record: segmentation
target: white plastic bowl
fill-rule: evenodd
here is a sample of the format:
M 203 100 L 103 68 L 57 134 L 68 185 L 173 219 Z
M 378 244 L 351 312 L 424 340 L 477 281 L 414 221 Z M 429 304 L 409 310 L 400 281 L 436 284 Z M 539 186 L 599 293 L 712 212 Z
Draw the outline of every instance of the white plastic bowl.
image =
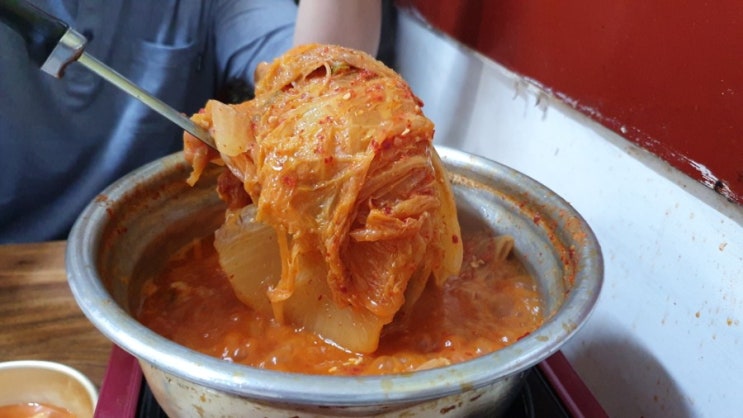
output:
M 67 409 L 78 418 L 89 418 L 93 416 L 98 397 L 97 389 L 88 378 L 78 371 L 66 365 L 49 361 L 21 360 L 0 363 L 0 406 L 31 403 L 44 404 Z

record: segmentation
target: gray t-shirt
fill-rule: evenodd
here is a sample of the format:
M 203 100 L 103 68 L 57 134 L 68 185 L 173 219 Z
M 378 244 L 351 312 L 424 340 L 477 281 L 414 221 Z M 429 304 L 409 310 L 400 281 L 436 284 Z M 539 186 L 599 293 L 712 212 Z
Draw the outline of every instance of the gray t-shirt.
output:
M 22 38 L 0 23 L 0 242 L 29 242 L 65 238 L 72 224 L 83 208 L 110 183 L 143 164 L 181 149 L 181 129 L 76 63 L 69 65 L 62 79 L 55 79 L 29 62 Z M 291 47 L 296 10 L 293 0 L 61 0 L 36 0 L 41 8 L 65 21 L 89 39 L 85 50 L 152 94 L 185 114 L 195 112 L 235 79 L 252 84 L 254 69 L 259 62 L 271 60 Z

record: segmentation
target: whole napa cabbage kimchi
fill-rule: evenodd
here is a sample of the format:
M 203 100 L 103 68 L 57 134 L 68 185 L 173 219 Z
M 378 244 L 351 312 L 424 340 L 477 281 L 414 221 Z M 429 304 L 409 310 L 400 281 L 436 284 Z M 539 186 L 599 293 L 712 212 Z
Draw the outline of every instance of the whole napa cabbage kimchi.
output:
M 188 182 L 195 183 L 209 162 L 225 165 L 216 189 L 228 205 L 225 223 L 214 235 L 221 266 L 228 275 L 239 298 L 254 309 L 272 314 L 276 320 L 309 329 L 328 341 L 355 352 L 374 352 L 383 326 L 412 306 L 426 285 L 440 285 L 460 271 L 462 246 L 454 199 L 445 170 L 432 144 L 434 125 L 421 111 L 421 102 L 397 73 L 363 52 L 335 46 L 314 44 L 296 47 L 266 67 L 257 82 L 254 99 L 233 106 L 212 100 L 191 120 L 209 131 L 217 145 L 217 150 L 210 149 L 189 134 L 184 132 L 185 155 L 194 168 Z

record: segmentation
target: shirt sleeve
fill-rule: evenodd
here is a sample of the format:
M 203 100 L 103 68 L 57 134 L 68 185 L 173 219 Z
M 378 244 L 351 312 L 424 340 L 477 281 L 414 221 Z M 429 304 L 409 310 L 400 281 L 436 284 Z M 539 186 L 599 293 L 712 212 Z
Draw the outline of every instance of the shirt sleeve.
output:
M 269 62 L 286 51 L 292 46 L 297 7 L 293 0 L 225 0 L 217 3 L 214 13 L 214 31 L 217 66 L 221 77 L 220 84 L 225 84 L 232 79 L 239 79 L 248 82 L 252 88 L 254 84 L 253 76 L 257 64 L 263 61 Z

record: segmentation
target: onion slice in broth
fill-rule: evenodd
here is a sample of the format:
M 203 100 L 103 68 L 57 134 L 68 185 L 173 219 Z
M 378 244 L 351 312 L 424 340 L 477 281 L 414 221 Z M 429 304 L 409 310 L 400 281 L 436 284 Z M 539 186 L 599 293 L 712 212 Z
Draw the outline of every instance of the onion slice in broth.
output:
M 368 353 L 376 350 L 380 333 L 385 321 L 367 311 L 356 309 L 349 305 L 342 307 L 334 302 L 325 278 L 327 274 L 320 252 L 301 253 L 294 262 L 303 267 L 295 271 L 293 297 L 272 305 L 267 295 L 278 285 L 282 272 L 282 264 L 277 235 L 273 228 L 255 220 L 256 208 L 251 204 L 240 209 L 228 211 L 223 225 L 216 231 L 214 244 L 219 256 L 220 265 L 226 274 L 238 299 L 263 315 L 273 316 L 313 332 L 329 343 L 354 352 Z

